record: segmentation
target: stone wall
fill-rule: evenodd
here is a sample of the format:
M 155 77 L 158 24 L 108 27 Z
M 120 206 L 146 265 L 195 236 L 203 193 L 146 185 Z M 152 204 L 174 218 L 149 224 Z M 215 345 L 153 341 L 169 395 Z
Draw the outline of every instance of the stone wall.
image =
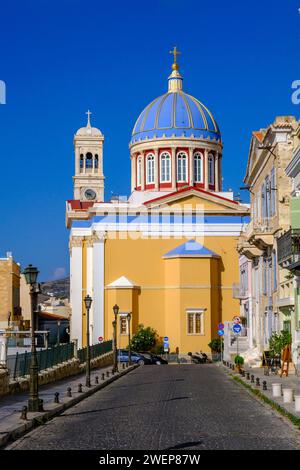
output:
M 74 358 L 70 360 L 53 367 L 45 370 L 39 373 L 39 386 L 40 386 L 55 382 L 62 379 L 82 373 L 85 371 L 85 363 L 81 364 L 77 358 Z M 28 391 L 29 389 L 29 376 L 19 378 L 15 381 L 9 381 L 9 377 L 6 369 L 0 370 L 0 396 Z M 113 352 L 110 352 L 91 360 L 91 368 L 95 368 L 104 367 L 113 364 Z

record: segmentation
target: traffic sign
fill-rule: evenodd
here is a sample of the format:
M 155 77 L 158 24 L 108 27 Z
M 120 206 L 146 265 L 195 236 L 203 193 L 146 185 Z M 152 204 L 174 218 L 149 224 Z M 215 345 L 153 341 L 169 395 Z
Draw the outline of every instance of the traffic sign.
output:
M 162 339 L 166 342 L 170 341 L 168 340 L 170 339 L 166 336 Z
M 219 329 L 217 333 L 219 336 L 223 336 L 224 334 L 224 330 L 223 329 Z
M 242 328 L 240 324 L 237 323 L 232 326 L 232 331 L 236 334 L 240 334 L 242 329 Z
M 241 321 L 240 317 L 239 316 L 235 316 L 233 319 L 234 323 L 240 323 Z
M 219 323 L 218 325 L 218 329 L 223 330 L 224 328 L 224 323 Z
M 98 341 L 101 342 L 103 342 L 103 338 L 101 335 L 99 338 L 98 336 Z

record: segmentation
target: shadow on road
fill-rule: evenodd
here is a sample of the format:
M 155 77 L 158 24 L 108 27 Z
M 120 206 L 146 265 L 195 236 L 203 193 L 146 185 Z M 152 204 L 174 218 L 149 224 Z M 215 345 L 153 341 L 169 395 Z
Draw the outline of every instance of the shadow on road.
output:
M 181 397 L 174 397 L 169 399 L 156 401 L 135 403 L 126 405 L 116 406 L 105 408 L 93 410 L 89 410 L 81 412 L 64 414 L 58 415 L 57 418 L 64 418 L 76 416 L 102 412 L 111 410 L 115 410 L 125 408 L 148 405 L 155 405 L 161 403 L 170 402 L 180 400 L 187 400 L 192 398 L 190 397 L 185 396 Z

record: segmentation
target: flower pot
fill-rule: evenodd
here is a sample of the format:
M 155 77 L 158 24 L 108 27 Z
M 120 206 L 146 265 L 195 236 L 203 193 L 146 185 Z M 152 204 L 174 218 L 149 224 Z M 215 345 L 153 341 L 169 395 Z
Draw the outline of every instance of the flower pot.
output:
M 282 384 L 280 383 L 272 383 L 272 393 L 273 397 L 281 397 L 282 393 Z
M 283 402 L 286 403 L 292 403 L 293 401 L 293 389 L 291 388 L 284 388 L 283 391 Z

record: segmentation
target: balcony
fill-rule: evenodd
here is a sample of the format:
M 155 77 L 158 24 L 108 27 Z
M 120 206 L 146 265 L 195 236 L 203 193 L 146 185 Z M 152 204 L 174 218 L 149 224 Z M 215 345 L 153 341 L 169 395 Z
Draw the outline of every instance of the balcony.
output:
M 237 250 L 240 254 L 245 256 L 249 259 L 251 259 L 261 255 L 264 252 L 255 245 L 249 241 L 249 233 L 252 233 L 253 228 L 252 224 L 249 230 L 249 226 L 247 227 L 246 232 L 243 233 L 240 237 L 237 246 Z
M 259 249 L 264 250 L 268 246 L 272 246 L 274 242 L 274 234 L 276 230 L 274 225 L 270 219 L 264 219 L 260 221 L 255 221 L 252 231 L 249 237 L 249 241 L 259 248 Z
M 243 300 L 248 298 L 249 296 L 248 289 L 240 284 L 236 284 L 236 283 L 232 285 L 233 294 L 233 298 L 236 299 Z
M 292 271 L 296 273 L 294 274 L 300 275 L 300 229 L 291 229 L 286 232 L 277 239 L 277 245 L 278 249 L 277 251 L 278 261 L 279 265 Z

